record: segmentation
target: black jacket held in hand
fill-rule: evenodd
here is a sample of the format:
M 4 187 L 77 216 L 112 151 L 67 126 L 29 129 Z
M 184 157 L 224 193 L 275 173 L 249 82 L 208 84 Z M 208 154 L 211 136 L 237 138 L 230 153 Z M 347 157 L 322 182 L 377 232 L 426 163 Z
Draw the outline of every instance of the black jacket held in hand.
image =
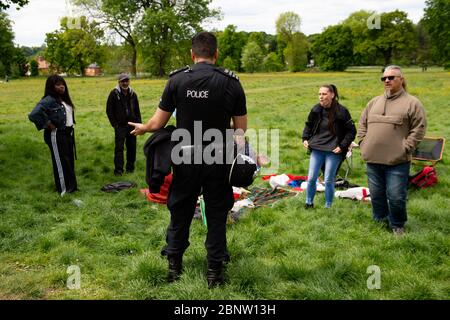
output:
M 58 100 L 51 96 L 47 96 L 41 99 L 28 116 L 29 120 L 34 123 L 37 129 L 40 130 L 47 128 L 49 121 L 58 129 L 65 129 L 66 125 L 66 109 Z M 74 124 L 75 122 L 74 111 L 73 113 Z
M 176 129 L 175 126 L 170 125 L 166 127 L 158 130 L 149 137 L 144 146 L 144 153 L 146 157 L 146 181 L 149 186 L 150 193 L 160 193 L 160 188 L 164 182 L 165 177 L 171 172 L 172 161 L 171 160 L 171 154 L 173 146 L 171 139 L 172 132 Z
M 341 149 L 344 156 L 347 152 L 350 145 L 354 139 L 356 135 L 356 129 L 353 121 L 349 112 L 346 107 L 338 104 L 334 124 L 335 131 L 338 138 L 338 145 Z M 323 108 L 320 104 L 316 104 L 312 109 L 308 116 L 302 136 L 302 141 L 310 140 L 312 136 L 316 133 L 322 119 L 322 108 Z
M 121 88 L 118 86 L 111 91 L 108 97 L 106 111 L 109 120 L 112 127 L 116 128 L 119 127 L 127 127 L 129 121 L 132 122 L 142 123 L 141 116 L 137 94 L 130 88 L 129 89 L 128 97 L 121 92 Z M 129 99 L 129 107 L 127 104 L 127 99 Z

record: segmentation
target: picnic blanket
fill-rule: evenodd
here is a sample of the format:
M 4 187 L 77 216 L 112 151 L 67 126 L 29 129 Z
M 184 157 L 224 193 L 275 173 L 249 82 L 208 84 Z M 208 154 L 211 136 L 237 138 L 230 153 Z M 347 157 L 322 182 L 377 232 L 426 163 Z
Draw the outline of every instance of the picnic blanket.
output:
M 270 188 L 259 187 L 255 187 L 250 190 L 250 194 L 244 199 L 235 202 L 234 206 L 231 210 L 230 217 L 232 223 L 236 222 L 241 216 L 245 209 L 246 208 L 256 208 L 266 206 L 270 206 L 279 200 L 295 196 L 298 194 L 297 192 L 281 188 L 278 187 L 274 189 Z

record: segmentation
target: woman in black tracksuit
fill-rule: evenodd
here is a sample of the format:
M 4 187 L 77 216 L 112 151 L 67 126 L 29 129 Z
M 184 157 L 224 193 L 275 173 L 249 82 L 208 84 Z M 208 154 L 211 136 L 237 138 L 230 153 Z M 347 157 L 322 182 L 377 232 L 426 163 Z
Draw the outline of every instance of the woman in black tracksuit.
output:
M 63 196 L 66 192 L 71 193 L 78 190 L 74 167 L 75 147 L 74 131 L 73 127 L 75 123 L 74 110 L 74 105 L 71 100 L 66 82 L 61 76 L 55 75 L 47 77 L 44 96 L 34 108 L 29 115 L 29 119 L 35 124 L 38 130 L 44 129 L 44 139 L 49 148 L 51 153 L 55 183 L 58 192 Z

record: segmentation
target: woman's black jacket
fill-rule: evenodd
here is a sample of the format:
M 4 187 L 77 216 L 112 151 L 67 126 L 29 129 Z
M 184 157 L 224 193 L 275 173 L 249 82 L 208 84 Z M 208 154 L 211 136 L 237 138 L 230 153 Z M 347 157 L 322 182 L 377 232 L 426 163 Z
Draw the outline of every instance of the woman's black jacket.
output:
M 334 126 L 336 134 L 338 138 L 338 146 L 341 148 L 343 156 L 345 156 L 347 152 L 350 145 L 355 138 L 356 134 L 356 129 L 353 121 L 349 112 L 346 107 L 345 107 L 337 103 L 336 110 L 336 114 L 334 122 Z M 308 116 L 302 136 L 302 141 L 309 140 L 315 135 L 322 119 L 322 108 L 323 108 L 320 104 L 316 104 L 311 110 Z

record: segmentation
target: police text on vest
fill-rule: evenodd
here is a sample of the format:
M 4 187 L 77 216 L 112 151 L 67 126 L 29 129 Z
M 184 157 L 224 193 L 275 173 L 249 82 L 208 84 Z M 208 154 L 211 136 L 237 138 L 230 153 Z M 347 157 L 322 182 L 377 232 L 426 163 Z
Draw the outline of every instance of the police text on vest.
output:
M 208 99 L 209 91 L 210 90 L 200 90 L 202 91 L 196 90 L 187 90 L 187 94 L 186 96 L 187 98 L 202 99 Z

